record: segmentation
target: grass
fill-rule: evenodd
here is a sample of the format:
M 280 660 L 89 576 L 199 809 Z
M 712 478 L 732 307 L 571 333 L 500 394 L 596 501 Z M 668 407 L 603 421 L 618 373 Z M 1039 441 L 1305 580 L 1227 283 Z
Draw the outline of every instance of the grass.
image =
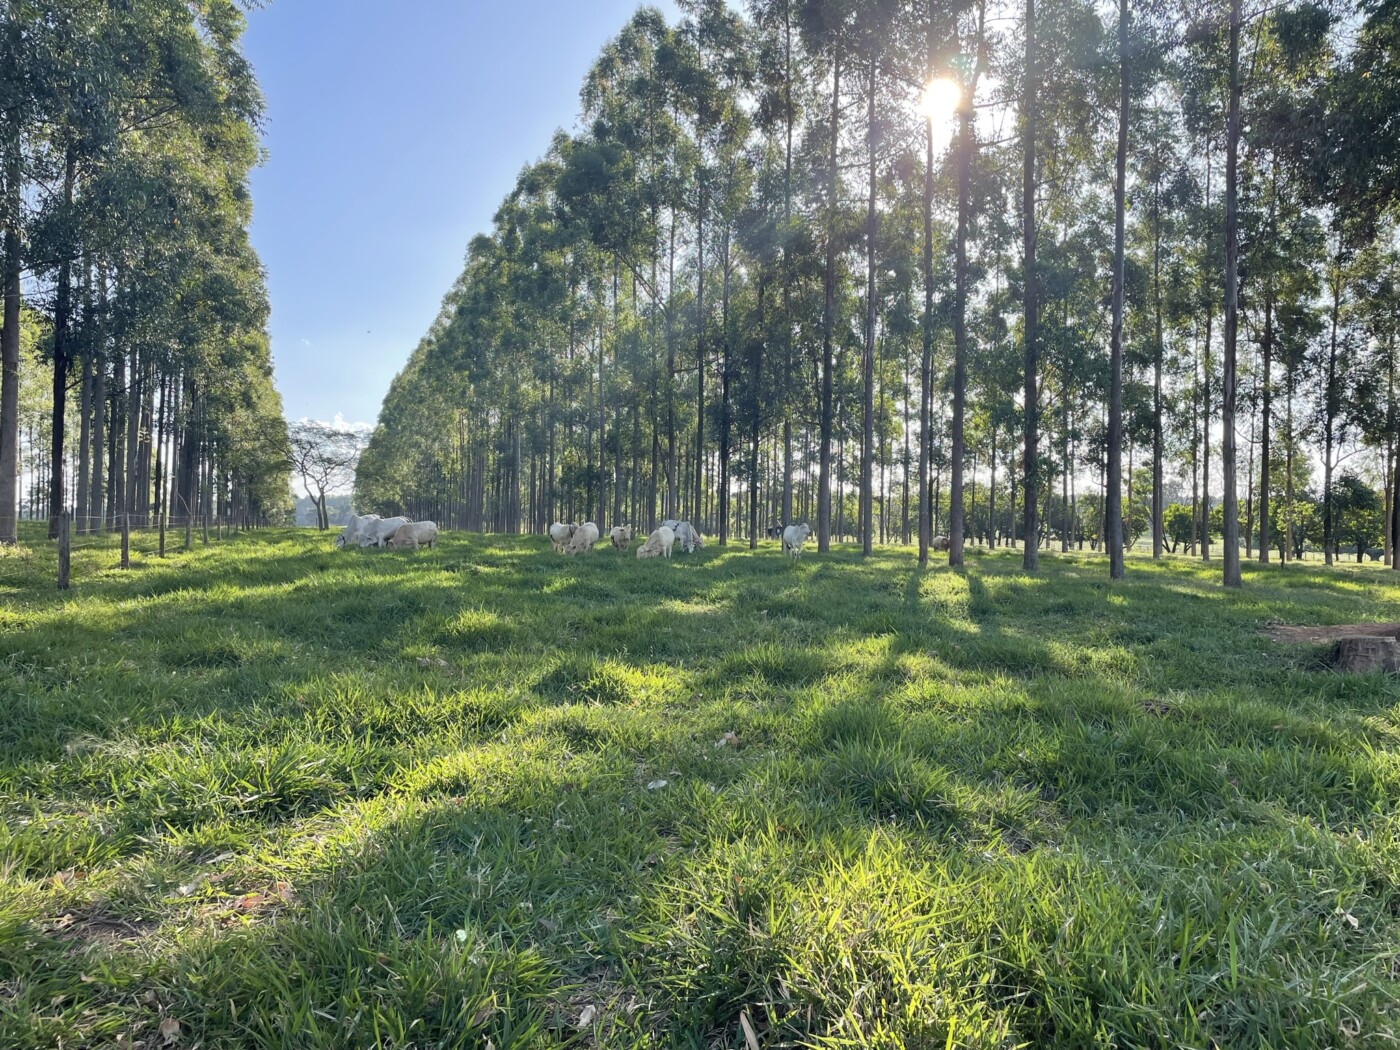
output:
M 291 530 L 248 536 L 118 570 L 111 546 L 79 550 L 72 593 L 53 590 L 53 553 L 37 535 L 0 562 L 0 1047 L 164 1045 L 219 1047 L 744 1047 L 746 1023 L 763 1047 L 1298 1047 L 1395 1045 L 1400 986 L 1400 689 L 1382 676 L 1344 678 L 1258 634 L 1263 624 L 1400 620 L 1400 588 L 1379 568 L 1247 570 L 1243 593 L 1223 593 L 1215 566 L 1131 559 L 1128 581 L 1110 586 L 1097 559 L 1049 554 L 1033 577 L 1009 553 L 972 554 L 966 574 L 916 570 L 909 550 L 784 560 L 773 546 L 643 562 L 606 553 L 564 560 L 542 539 L 448 535 L 436 553 L 332 552 L 327 537 Z

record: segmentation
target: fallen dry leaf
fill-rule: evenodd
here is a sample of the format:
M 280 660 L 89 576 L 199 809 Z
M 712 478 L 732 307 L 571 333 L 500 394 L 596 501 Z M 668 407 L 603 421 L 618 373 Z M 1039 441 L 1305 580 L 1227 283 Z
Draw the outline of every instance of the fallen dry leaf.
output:
M 740 1022 L 746 1042 L 747 1050 L 760 1050 L 760 1046 L 754 1029 L 746 1011 L 741 1011 L 740 1018 Z
M 584 1008 L 580 1016 L 577 1027 L 582 1028 L 589 1026 L 597 1016 L 597 1010 L 596 1006 L 590 1004 Z
M 716 749 L 722 748 L 728 746 L 737 748 L 740 744 L 736 734 L 731 731 L 723 734 L 721 738 L 714 745 Z
M 172 1044 L 178 1040 L 181 1030 L 180 1022 L 174 1018 L 166 1017 L 160 1024 L 158 1030 L 166 1045 Z
M 484 1025 L 496 1012 L 496 1008 L 494 1004 L 490 1004 L 478 1010 L 474 1015 L 470 1023 L 470 1027 L 475 1028 Z
M 656 790 L 668 786 L 668 780 L 664 779 L 657 779 L 647 783 L 647 790 Z

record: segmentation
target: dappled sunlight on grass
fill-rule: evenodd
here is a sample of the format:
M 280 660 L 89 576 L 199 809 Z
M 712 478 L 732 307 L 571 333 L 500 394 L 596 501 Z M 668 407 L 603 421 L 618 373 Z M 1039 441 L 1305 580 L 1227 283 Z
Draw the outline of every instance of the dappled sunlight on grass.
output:
M 111 548 L 83 550 L 71 596 L 51 589 L 52 551 L 41 545 L 0 565 L 0 585 L 21 596 L 0 609 L 0 661 L 8 720 L 0 727 L 0 1043 L 6 1046 L 107 1045 L 119 1032 L 150 1040 L 161 1011 L 180 1016 L 189 1040 L 211 1046 L 580 1045 L 579 1004 L 598 1007 L 595 1046 L 742 1046 L 741 1011 L 767 1046 L 1384 1045 L 1393 1037 L 1400 864 L 1400 687 L 1380 676 L 1343 677 L 1324 670 L 1311 650 L 1275 645 L 1258 632 L 1269 621 L 1336 623 L 1400 619 L 1400 582 L 1367 569 L 1249 568 L 1243 593 L 1218 588 L 1218 566 L 1130 557 L 1126 582 L 1111 585 L 1097 555 L 1050 553 L 1027 575 L 1016 551 L 972 553 L 965 572 L 917 567 L 908 548 L 784 559 L 775 544 L 639 563 L 633 554 L 562 558 L 543 539 L 447 535 L 436 552 L 330 551 L 328 536 L 293 531 L 241 537 L 119 572 Z

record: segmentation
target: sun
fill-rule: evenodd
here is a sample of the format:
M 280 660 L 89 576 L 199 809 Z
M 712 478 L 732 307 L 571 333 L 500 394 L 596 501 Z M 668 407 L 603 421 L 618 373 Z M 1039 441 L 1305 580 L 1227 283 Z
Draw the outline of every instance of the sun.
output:
M 961 87 L 954 81 L 947 78 L 937 78 L 929 81 L 925 87 L 919 102 L 919 113 L 937 125 L 945 125 L 951 122 L 955 116 L 961 99 Z

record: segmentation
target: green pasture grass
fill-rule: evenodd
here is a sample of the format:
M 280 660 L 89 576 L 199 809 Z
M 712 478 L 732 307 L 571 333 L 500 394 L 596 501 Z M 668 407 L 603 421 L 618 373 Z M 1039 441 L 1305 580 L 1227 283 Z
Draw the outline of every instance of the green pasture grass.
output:
M 328 535 L 291 530 L 245 535 L 156 559 L 144 539 L 125 573 L 111 541 L 81 537 L 70 593 L 54 589 L 54 552 L 35 530 L 0 562 L 0 1047 L 413 1047 L 745 1047 L 841 1047 L 1377 1047 L 1394 1045 L 1400 1025 L 1400 694 L 1391 679 L 1331 673 L 1312 649 L 1277 645 L 1259 633 L 1266 624 L 1400 621 L 1400 586 L 1380 567 L 1247 567 L 1243 592 L 1221 590 L 1218 566 L 1130 557 L 1127 581 L 1111 585 L 1097 556 L 1046 554 L 1038 574 L 1022 572 L 1019 553 L 972 552 L 965 573 L 919 569 L 907 548 L 783 559 L 775 543 L 644 562 L 604 550 L 578 560 L 552 554 L 546 539 L 446 535 L 435 552 L 332 551 Z

